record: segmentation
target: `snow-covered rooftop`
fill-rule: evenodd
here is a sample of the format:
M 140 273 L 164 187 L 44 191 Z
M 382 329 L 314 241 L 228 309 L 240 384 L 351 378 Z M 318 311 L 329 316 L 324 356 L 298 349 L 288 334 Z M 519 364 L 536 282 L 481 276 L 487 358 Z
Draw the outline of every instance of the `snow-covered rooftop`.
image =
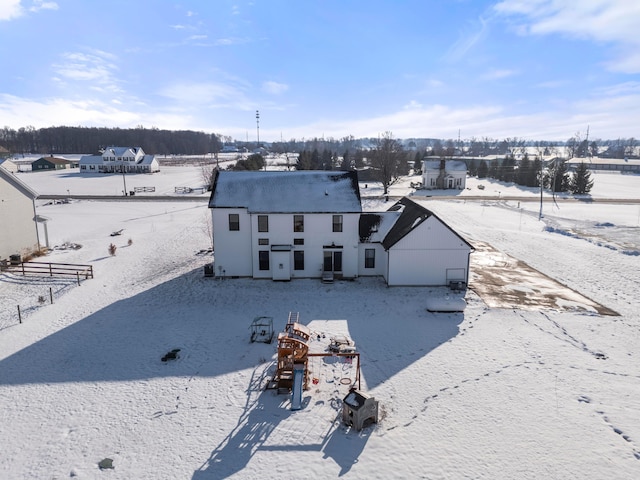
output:
M 445 171 L 466 171 L 467 167 L 464 161 L 456 160 L 445 160 Z M 425 160 L 424 163 L 424 168 L 431 170 L 440 170 L 440 160 Z
M 279 171 L 220 171 L 217 175 L 209 203 L 210 208 L 246 208 L 253 213 L 330 213 L 358 213 L 362 211 L 356 172 L 316 171 L 297 171 L 293 172 Z

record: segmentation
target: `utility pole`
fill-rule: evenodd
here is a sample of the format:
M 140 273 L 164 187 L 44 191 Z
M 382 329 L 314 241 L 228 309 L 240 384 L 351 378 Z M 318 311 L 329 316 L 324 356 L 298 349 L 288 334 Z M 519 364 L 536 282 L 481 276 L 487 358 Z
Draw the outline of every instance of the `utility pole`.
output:
M 124 192 L 124 196 L 127 196 L 127 190 L 125 176 L 125 167 L 124 160 L 121 166 L 122 168 L 122 172 L 124 189 L 123 194 Z
M 256 110 L 256 115 L 257 133 L 257 148 L 261 147 L 260 146 L 259 133 L 259 119 L 260 117 L 259 112 L 260 111 Z

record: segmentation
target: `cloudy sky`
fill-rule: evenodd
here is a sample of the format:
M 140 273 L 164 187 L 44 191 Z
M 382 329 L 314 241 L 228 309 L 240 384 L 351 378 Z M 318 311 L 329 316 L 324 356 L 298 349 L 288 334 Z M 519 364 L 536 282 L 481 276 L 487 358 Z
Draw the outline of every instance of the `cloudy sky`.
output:
M 370 136 L 390 131 L 397 137 L 478 138 L 482 137 L 563 140 L 589 129 L 589 138 L 640 137 L 640 0 L 329 0 L 315 1 L 277 0 L 0 0 L 0 126 L 12 127 L 65 125 L 191 129 L 222 134 L 241 140 L 257 139 L 256 110 L 260 115 L 260 139 L 264 141 L 296 138 Z

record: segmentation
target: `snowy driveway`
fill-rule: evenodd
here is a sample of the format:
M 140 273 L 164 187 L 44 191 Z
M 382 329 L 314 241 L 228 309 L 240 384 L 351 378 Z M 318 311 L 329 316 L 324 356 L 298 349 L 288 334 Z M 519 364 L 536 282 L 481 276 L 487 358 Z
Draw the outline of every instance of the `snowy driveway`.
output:
M 489 244 L 484 242 L 474 241 L 475 252 L 471 253 L 470 278 L 470 287 L 489 307 L 498 308 L 536 310 L 544 309 L 563 310 L 582 310 L 603 315 L 619 315 L 614 311 L 601 305 L 547 276 L 523 262 L 497 250 Z

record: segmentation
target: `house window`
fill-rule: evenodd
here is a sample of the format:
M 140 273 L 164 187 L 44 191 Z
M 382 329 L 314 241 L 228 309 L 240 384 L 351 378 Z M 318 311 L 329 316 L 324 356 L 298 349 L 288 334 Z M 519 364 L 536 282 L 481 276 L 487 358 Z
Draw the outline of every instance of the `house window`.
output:
M 293 240 L 294 245 L 304 245 L 304 239 L 302 238 L 294 238 L 294 242 Z
M 268 224 L 268 216 L 266 215 L 258 215 L 258 231 L 261 232 L 267 232 L 269 231 Z
M 375 249 L 365 249 L 365 268 L 375 268 Z
M 342 232 L 343 230 L 343 216 L 341 215 L 333 215 L 332 226 L 333 224 L 333 232 Z
M 267 238 L 259 238 L 258 241 L 258 245 L 269 245 L 269 239 Z
M 296 232 L 304 232 L 304 216 L 302 215 L 294 215 L 293 218 L 293 231 Z
M 299 250 L 295 251 L 294 252 L 294 270 L 304 270 L 304 251 L 301 250 L 297 251 Z
M 269 260 L 269 251 L 265 250 L 266 251 L 259 251 L 259 270 L 268 270 L 270 269 Z
M 229 214 L 229 231 L 239 231 L 240 229 L 239 214 Z

